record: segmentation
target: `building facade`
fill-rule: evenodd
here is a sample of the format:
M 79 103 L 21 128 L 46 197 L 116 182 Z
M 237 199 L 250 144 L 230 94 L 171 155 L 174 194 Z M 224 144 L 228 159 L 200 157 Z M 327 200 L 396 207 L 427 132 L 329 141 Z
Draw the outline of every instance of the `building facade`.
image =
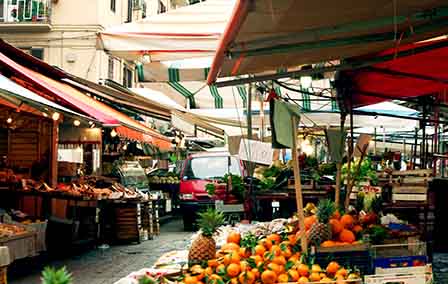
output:
M 105 52 L 97 49 L 97 33 L 108 27 L 143 19 L 152 15 L 165 12 L 190 3 L 190 0 L 0 0 L 0 37 L 15 46 L 49 63 L 77 76 L 96 82 L 106 79 L 113 80 L 127 87 L 133 87 L 136 83 L 135 67 L 133 62 L 126 62 L 118 58 L 110 56 Z

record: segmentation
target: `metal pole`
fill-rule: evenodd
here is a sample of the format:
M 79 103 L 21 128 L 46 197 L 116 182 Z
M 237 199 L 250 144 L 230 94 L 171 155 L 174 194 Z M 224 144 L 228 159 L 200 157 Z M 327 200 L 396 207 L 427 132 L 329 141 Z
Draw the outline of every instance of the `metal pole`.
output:
M 376 157 L 377 151 L 377 140 L 376 142 L 377 134 L 377 130 L 375 126 L 374 131 L 374 154 Z
M 247 115 L 247 131 L 248 139 L 252 139 L 253 137 L 252 118 L 252 99 L 253 85 L 251 82 L 248 87 L 248 96 Z M 251 160 L 250 154 L 251 152 L 249 148 L 248 150 L 249 154 L 248 169 L 249 175 L 252 176 L 253 174 L 254 169 L 253 168 L 253 164 Z M 248 147 L 250 147 L 249 144 Z
M 412 160 L 412 169 L 416 169 L 415 168 L 417 153 L 418 136 L 418 128 L 415 128 L 415 135 L 414 148 Z

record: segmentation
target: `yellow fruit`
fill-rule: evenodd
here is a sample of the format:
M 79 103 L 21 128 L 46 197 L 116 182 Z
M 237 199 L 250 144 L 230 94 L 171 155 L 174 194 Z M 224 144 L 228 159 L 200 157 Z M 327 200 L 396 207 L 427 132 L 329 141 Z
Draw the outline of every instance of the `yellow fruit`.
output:
M 320 265 L 316 264 L 313 264 L 311 268 L 311 272 L 314 272 L 318 273 L 322 272 L 322 267 L 321 269 Z
M 309 281 L 310 280 L 306 277 L 303 276 L 299 278 L 298 283 L 308 283 Z
M 309 275 L 309 268 L 308 266 L 304 264 L 300 264 L 297 269 L 300 276 L 304 276 L 305 277 Z
M 327 277 L 325 277 L 321 279 L 320 282 L 321 283 L 333 283 L 333 280 Z
M 313 282 L 316 282 L 321 280 L 321 277 L 319 273 L 317 272 L 312 272 L 309 277 L 309 280 Z
M 183 281 L 186 284 L 197 284 L 198 280 L 196 277 L 192 276 L 186 276 Z

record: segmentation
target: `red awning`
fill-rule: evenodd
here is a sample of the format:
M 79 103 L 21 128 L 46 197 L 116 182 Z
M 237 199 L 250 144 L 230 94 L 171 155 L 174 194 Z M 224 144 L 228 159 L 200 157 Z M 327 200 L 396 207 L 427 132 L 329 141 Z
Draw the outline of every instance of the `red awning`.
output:
M 99 111 L 92 105 L 87 102 L 82 101 L 73 97 L 69 92 L 78 92 L 77 90 L 66 85 L 69 88 L 59 88 L 45 80 L 43 75 L 40 75 L 41 77 L 36 76 L 37 73 L 29 69 L 18 64 L 0 52 L 0 61 L 31 82 L 38 85 L 46 91 L 54 96 L 71 105 L 75 108 L 95 118 L 102 123 L 108 125 L 118 125 L 119 121 L 112 116 L 105 113 Z
M 47 92 L 55 97 L 60 99 L 73 107 L 100 121 L 103 125 L 112 126 L 117 126 L 117 132 L 120 131 L 121 136 L 133 140 L 137 140 L 146 143 L 150 143 L 164 150 L 171 150 L 171 140 L 152 129 L 147 127 L 126 115 L 91 97 L 81 92 L 65 83 L 57 81 L 29 69 L 18 64 L 0 52 L 0 61 L 17 73 L 33 83 L 39 86 Z
M 385 100 L 409 98 L 439 93 L 448 88 L 448 39 L 435 40 L 416 43 L 403 46 L 397 49 L 390 49 L 377 54 L 354 59 L 355 60 L 371 60 L 372 58 L 398 54 L 406 51 L 410 51 L 410 55 L 397 58 L 370 66 L 365 68 L 342 72 L 339 77 L 345 81 L 353 95 L 353 100 L 354 106 L 367 105 L 377 103 Z

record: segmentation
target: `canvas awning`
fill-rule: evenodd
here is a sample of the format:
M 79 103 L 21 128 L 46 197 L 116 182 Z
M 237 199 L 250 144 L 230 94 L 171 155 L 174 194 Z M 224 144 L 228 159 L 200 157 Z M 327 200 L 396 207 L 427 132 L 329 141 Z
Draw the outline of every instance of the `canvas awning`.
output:
M 248 93 L 247 85 L 232 86 L 219 88 L 213 86 L 208 86 L 205 81 L 193 81 L 191 82 L 175 82 L 165 83 L 161 82 L 145 83 L 142 84 L 148 91 L 154 93 L 154 95 L 163 94 L 171 100 L 175 101 L 176 103 L 185 107 L 189 105 L 191 109 L 242 109 L 247 107 Z M 299 92 L 292 91 L 282 86 L 275 84 L 274 88 L 278 95 L 290 98 L 296 100 L 298 104 L 306 111 L 319 110 L 337 110 L 337 106 L 336 101 L 330 99 L 326 100 L 321 98 L 317 102 L 316 97 L 306 94 L 300 93 L 300 84 L 299 80 L 290 79 L 283 81 L 284 86 L 288 86 L 299 91 Z M 330 88 L 330 84 L 328 80 L 315 80 L 311 89 L 312 92 L 314 87 L 316 91 Z M 272 88 L 271 84 L 265 85 L 265 90 Z M 256 97 L 254 100 L 258 100 Z
M 402 1 L 380 0 L 361 1 L 349 0 L 319 2 L 321 1 L 291 0 L 267 1 L 256 0 L 252 1 L 238 0 L 224 34 L 221 40 L 208 77 L 208 83 L 214 82 L 217 77 L 225 77 L 266 72 L 274 74 L 280 69 L 296 68 L 302 64 L 320 63 L 331 60 L 347 58 L 380 51 L 397 46 L 445 34 L 448 30 L 448 11 L 445 0 L 414 0 Z
M 109 28 L 99 34 L 99 46 L 110 54 L 131 61 L 138 61 L 144 64 L 140 74 L 144 81 L 168 81 L 170 72 L 181 77 L 179 81 L 194 80 L 205 80 L 206 72 L 212 59 L 208 59 L 209 63 L 205 65 L 192 62 L 177 63 L 183 66 L 170 63 L 160 63 L 166 61 L 174 61 L 195 58 L 213 57 L 216 51 L 219 39 L 222 34 L 229 19 L 235 0 L 209 0 L 204 2 L 171 10 L 165 13 L 149 17 L 143 20 Z
M 10 79 L 0 74 L 0 97 L 5 100 L 10 102 L 19 107 L 23 102 L 28 105 L 32 107 L 36 108 L 40 110 L 40 116 L 44 113 L 48 114 L 48 110 L 50 109 L 54 111 L 60 112 L 66 115 L 72 116 L 89 121 L 94 120 L 91 118 L 71 110 L 53 102 L 27 89 L 16 83 Z
M 81 92 L 67 84 L 59 81 L 54 80 L 41 74 L 20 65 L 7 57 L 2 53 L 0 53 L 0 61 L 6 66 L 19 75 L 36 85 L 56 98 L 68 104 L 72 107 L 96 119 L 105 126 L 124 128 L 129 128 L 129 131 L 125 132 L 130 134 L 129 139 L 138 140 L 146 143 L 150 143 L 162 149 L 171 149 L 171 139 L 164 136 L 138 122 L 116 110 L 94 99 L 86 94 Z M 137 131 L 140 135 L 134 135 Z
M 375 54 L 352 59 L 359 61 L 389 55 L 406 52 L 407 56 L 396 58 L 364 68 L 348 71 L 340 72 L 338 79 L 341 83 L 338 90 L 340 92 L 346 92 L 343 90 L 347 84 L 352 95 L 354 105 L 367 105 L 385 100 L 402 99 L 407 99 L 432 94 L 440 93 L 439 101 L 442 102 L 448 102 L 448 97 L 442 94 L 440 94 L 448 88 L 448 71 L 446 67 L 448 63 L 448 39 L 443 38 L 435 40 L 421 42 L 402 46 L 398 49 L 394 48 Z

